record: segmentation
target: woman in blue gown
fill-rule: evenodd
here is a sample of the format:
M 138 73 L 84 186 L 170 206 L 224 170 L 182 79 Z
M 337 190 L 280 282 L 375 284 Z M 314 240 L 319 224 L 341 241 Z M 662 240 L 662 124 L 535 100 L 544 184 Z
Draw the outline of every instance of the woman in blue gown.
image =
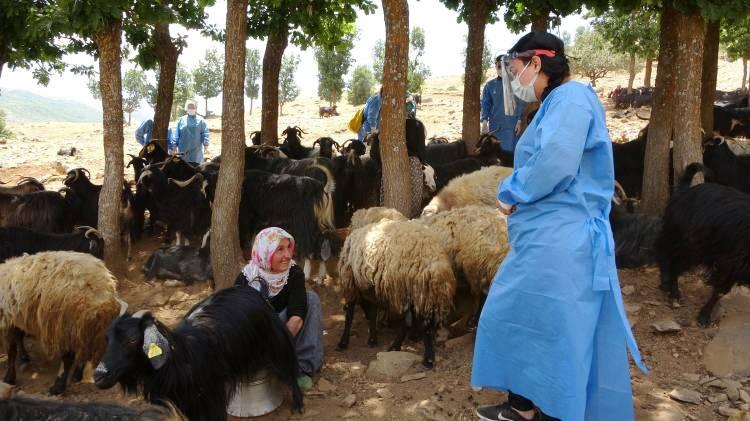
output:
M 625 421 L 634 419 L 634 414 L 627 349 L 640 369 L 646 372 L 625 314 L 615 265 L 613 237 L 608 219 L 614 187 L 612 148 L 601 103 L 591 87 L 571 80 L 562 42 L 550 33 L 532 32 L 521 38 L 506 57 L 508 88 L 525 103 L 539 98 L 543 104 L 517 144 L 514 173 L 502 182 L 498 191 L 498 208 L 508 216 L 509 240 L 512 248 L 494 279 L 479 321 L 471 384 L 510 392 L 507 403 L 478 408 L 477 414 L 482 420 L 502 420 Z

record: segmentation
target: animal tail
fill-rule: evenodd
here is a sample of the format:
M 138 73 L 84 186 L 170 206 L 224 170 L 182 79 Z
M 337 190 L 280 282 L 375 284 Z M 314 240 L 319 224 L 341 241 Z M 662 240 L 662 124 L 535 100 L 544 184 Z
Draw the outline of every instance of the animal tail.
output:
M 688 190 L 691 184 L 694 177 L 697 173 L 701 172 L 705 173 L 705 169 L 702 163 L 695 162 L 688 165 L 679 180 L 676 188 L 675 193 L 678 194 Z

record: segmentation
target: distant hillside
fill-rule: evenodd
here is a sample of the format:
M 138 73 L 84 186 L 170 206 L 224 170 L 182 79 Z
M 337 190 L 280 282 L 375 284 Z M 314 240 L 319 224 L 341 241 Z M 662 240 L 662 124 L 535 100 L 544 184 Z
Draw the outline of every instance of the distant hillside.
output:
M 10 122 L 100 122 L 102 117 L 101 111 L 73 100 L 57 99 L 44 97 L 27 91 L 6 89 L 1 89 L 0 94 L 0 107 L 6 114 L 6 120 Z

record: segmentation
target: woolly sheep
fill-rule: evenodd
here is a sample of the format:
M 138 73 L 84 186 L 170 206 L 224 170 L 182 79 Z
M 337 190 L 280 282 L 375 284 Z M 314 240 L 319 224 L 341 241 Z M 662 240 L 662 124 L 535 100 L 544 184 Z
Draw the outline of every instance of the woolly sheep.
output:
M 438 238 L 451 260 L 454 272 L 459 280 L 464 280 L 475 299 L 475 323 L 478 319 L 482 304 L 500 264 L 510 250 L 508 239 L 506 218 L 494 208 L 486 206 L 468 206 L 454 209 L 416 220 L 429 228 Z
M 496 195 L 498 187 L 501 181 L 514 172 L 512 168 L 496 166 L 490 166 L 454 179 L 434 197 L 422 212 L 422 216 L 427 216 L 454 208 L 472 205 L 477 205 L 496 206 Z
M 434 359 L 433 339 L 435 323 L 442 321 L 451 309 L 456 283 L 449 259 L 440 242 L 440 238 L 423 225 L 412 221 L 395 221 L 385 220 L 353 230 L 345 242 L 339 260 L 339 281 L 345 300 L 346 325 L 338 349 L 345 349 L 348 345 L 354 307 L 358 302 L 365 308 L 370 324 L 368 345 L 376 344 L 376 305 L 387 306 L 405 316 L 402 329 L 389 349 L 398 351 L 409 327 L 411 316 L 421 317 L 425 326 L 423 364 L 427 368 L 432 367 Z
M 374 207 L 366 209 L 360 209 L 354 212 L 351 221 L 351 229 L 354 230 L 361 228 L 369 224 L 379 222 L 384 219 L 394 221 L 404 221 L 409 220 L 405 216 L 396 209 L 384 207 Z
M 23 256 L 11 259 L 0 265 L 0 330 L 8 333 L 8 366 L 4 381 L 10 384 L 16 383 L 15 361 L 17 348 L 25 332 L 34 336 L 46 356 L 61 356 L 64 366 L 64 374 L 58 376 L 49 393 L 58 394 L 64 391 L 71 366 L 76 362 L 78 368 L 88 361 L 98 361 L 105 348 L 104 334 L 109 324 L 126 305 L 116 297 L 116 280 L 100 260 L 88 254 L 73 252 L 55 251 Z

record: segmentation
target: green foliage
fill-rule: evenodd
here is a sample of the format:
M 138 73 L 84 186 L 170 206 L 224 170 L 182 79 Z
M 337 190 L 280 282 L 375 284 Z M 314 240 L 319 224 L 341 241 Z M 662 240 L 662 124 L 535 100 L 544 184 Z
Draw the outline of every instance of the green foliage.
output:
M 99 82 L 98 77 L 98 73 L 96 73 L 88 78 L 87 82 L 87 86 L 90 92 L 95 99 L 101 99 L 101 95 Z
M 612 46 L 615 51 L 622 53 L 634 53 L 638 56 L 645 58 L 656 58 L 659 47 L 659 12 L 643 7 L 630 12 L 624 12 L 611 9 L 596 17 L 592 24 Z
M 185 67 L 178 63 L 175 76 L 174 97 L 173 96 L 172 115 L 175 118 L 185 114 L 184 107 L 185 102 L 189 99 L 193 99 L 195 95 L 194 86 L 191 74 Z
M 260 87 L 258 82 L 261 76 L 262 66 L 260 53 L 258 49 L 247 49 L 246 54 L 246 70 L 245 93 L 247 97 L 254 99 L 258 98 Z
M 425 80 L 430 74 L 429 68 L 421 61 L 425 48 L 425 37 L 424 30 L 420 27 L 414 27 L 411 32 L 410 37 L 410 58 L 408 68 L 408 76 L 407 91 L 421 94 Z
M 355 22 L 361 11 L 368 15 L 376 9 L 373 0 L 310 0 L 306 1 L 290 0 L 248 0 L 248 37 L 263 38 L 272 33 L 287 34 L 291 43 L 305 49 L 313 45 L 325 47 L 331 47 L 340 43 L 347 32 L 352 30 L 351 23 Z
M 129 115 L 133 112 L 140 108 L 140 104 L 142 100 L 148 97 L 148 85 L 145 74 L 142 70 L 132 69 L 126 72 L 122 80 L 123 98 L 123 111 Z M 130 116 L 128 119 L 128 124 L 130 121 Z
M 576 37 L 575 43 L 570 50 L 569 55 L 575 58 L 571 60 L 571 71 L 585 77 L 590 78 L 592 86 L 595 86 L 596 80 L 606 75 L 608 72 L 623 68 L 625 65 L 625 56 L 614 51 L 612 49 L 599 31 L 595 30 L 589 30 L 582 33 Z
M 372 72 L 368 66 L 360 65 L 355 68 L 349 85 L 347 100 L 350 104 L 355 105 L 364 104 L 374 90 L 375 81 Z
M 497 75 L 494 70 L 495 64 L 495 57 L 488 39 L 485 36 L 482 56 L 482 60 L 481 67 L 483 79 L 488 77 L 493 78 Z M 464 55 L 462 63 L 465 68 L 466 62 L 466 51 L 464 51 Z M 462 75 L 462 83 L 464 80 L 465 75 Z M 468 37 L 464 36 L 465 40 Z
M 217 96 L 221 93 L 223 86 L 223 74 L 224 64 L 223 55 L 215 49 L 210 49 L 205 52 L 204 59 L 200 60 L 197 67 L 192 72 L 195 93 L 207 100 Z
M 48 84 L 51 73 L 61 73 L 65 66 L 61 59 L 64 52 L 62 48 L 55 43 L 55 39 L 59 34 L 61 27 L 52 12 L 50 1 L 36 0 L 0 0 L 0 73 L 4 65 L 11 69 L 18 68 L 31 69 L 35 78 L 43 85 Z
M 6 127 L 5 112 L 2 110 L 0 110 L 0 138 L 8 138 L 12 136 L 12 132 Z
M 283 105 L 294 100 L 298 97 L 300 91 L 295 81 L 295 76 L 300 59 L 297 55 L 292 54 L 292 55 L 283 57 L 279 78 L 279 101 L 281 109 L 283 109 Z
M 561 18 L 575 13 L 579 13 L 584 2 L 576 0 L 501 0 L 501 5 L 505 7 L 504 19 L 507 26 L 512 32 L 517 34 L 523 32 L 535 17 L 541 16 L 547 19 L 549 27 L 559 26 L 561 22 Z
M 472 5 L 479 2 L 476 0 L 440 0 L 447 8 L 458 11 L 459 15 L 457 21 L 460 22 L 468 22 L 468 17 L 471 10 L 470 9 Z M 490 12 L 486 24 L 492 24 L 498 21 L 498 17 L 497 13 L 504 2 L 501 0 L 483 0 L 489 2 L 489 10 Z
M 728 59 L 732 61 L 739 59 L 750 59 L 750 20 L 745 19 L 731 21 L 725 22 L 721 27 L 720 40 L 722 45 L 726 52 Z
M 378 39 L 375 44 L 373 51 L 373 62 L 372 66 L 374 78 L 377 84 L 382 84 L 383 72 L 385 53 L 385 45 L 383 39 Z
M 318 96 L 332 105 L 338 102 L 342 95 L 345 85 L 343 78 L 348 72 L 352 62 L 351 52 L 354 47 L 354 43 L 356 39 L 356 33 L 350 30 L 338 45 L 331 47 L 315 47 L 315 56 L 318 66 L 318 78 L 319 82 L 318 91 Z

